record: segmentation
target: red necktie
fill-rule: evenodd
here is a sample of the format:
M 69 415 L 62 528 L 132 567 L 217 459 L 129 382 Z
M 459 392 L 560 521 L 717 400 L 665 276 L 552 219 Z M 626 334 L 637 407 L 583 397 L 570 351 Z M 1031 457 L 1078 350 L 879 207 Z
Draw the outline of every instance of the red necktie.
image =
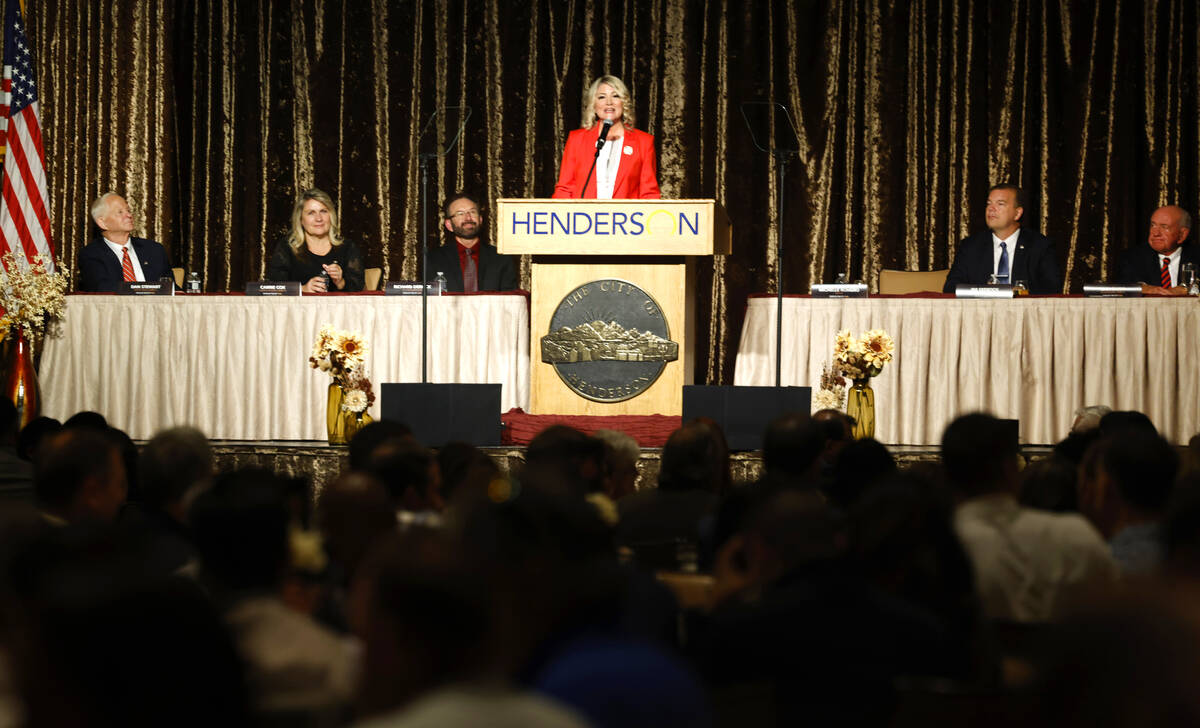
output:
M 136 278 L 129 253 L 128 246 L 124 246 L 123 249 L 122 268 L 124 281 L 136 281 Z
M 472 251 L 468 251 L 466 257 L 465 265 L 463 270 L 464 292 L 478 292 L 477 271 L 477 266 Z
M 1161 278 L 1161 284 L 1163 288 L 1171 288 L 1171 277 L 1169 267 L 1170 257 L 1163 257 L 1162 261 Z

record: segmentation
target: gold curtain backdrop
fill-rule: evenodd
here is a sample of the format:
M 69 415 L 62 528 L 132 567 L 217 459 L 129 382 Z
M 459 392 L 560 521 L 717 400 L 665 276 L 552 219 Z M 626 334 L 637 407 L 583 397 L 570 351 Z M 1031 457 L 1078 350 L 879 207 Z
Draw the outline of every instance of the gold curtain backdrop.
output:
M 1199 29 L 1196 0 L 1028 0 L 796 1 L 783 3 L 712 1 L 476 0 L 27 0 L 27 18 L 37 67 L 56 245 L 62 262 L 71 268 L 88 233 L 87 203 L 104 189 L 125 193 L 139 218 L 139 233 L 165 243 L 174 264 L 202 272 L 207 291 L 239 290 L 245 281 L 261 278 L 300 188 L 319 186 L 336 199 L 344 231 L 390 279 L 419 277 L 421 130 L 436 109 L 466 105 L 473 109 L 457 147 L 430 167 L 430 243 L 439 243 L 437 203 L 451 190 L 468 187 L 486 199 L 550 196 L 566 134 L 579 123 L 582 90 L 601 72 L 620 75 L 631 88 L 639 126 L 657 137 L 661 185 L 665 197 L 714 198 L 727 207 L 734 226 L 734 255 L 705 266 L 699 278 L 699 381 L 729 383 L 747 293 L 774 290 L 776 182 L 774 161 L 754 147 L 739 110 L 744 101 L 771 100 L 786 104 L 796 122 L 800 151 L 784 182 L 784 290 L 797 293 L 840 272 L 874 283 L 881 268 L 946 268 L 957 240 L 983 225 L 983 202 L 990 183 L 1015 180 L 1029 191 L 1028 222 L 1055 239 L 1070 291 L 1113 272 L 1118 251 L 1144 240 L 1151 210 L 1167 202 L 1200 209 L 1200 105 L 1197 101 Z M 454 134 L 454 119 L 439 115 L 431 146 Z

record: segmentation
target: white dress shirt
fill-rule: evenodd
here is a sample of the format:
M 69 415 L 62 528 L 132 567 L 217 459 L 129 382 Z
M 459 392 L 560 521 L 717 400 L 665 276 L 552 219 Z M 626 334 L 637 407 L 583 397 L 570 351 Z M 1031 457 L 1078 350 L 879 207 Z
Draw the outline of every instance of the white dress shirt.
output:
M 1002 250 L 1000 246 L 1002 242 L 1006 244 L 1009 268 L 1009 280 L 1003 282 L 1010 284 L 1014 283 L 1013 272 L 1013 264 L 1015 251 L 1020 232 L 1020 228 L 1006 239 L 1001 239 L 993 233 L 992 237 L 993 241 L 994 254 L 993 259 L 993 273 L 999 275 L 999 264 Z

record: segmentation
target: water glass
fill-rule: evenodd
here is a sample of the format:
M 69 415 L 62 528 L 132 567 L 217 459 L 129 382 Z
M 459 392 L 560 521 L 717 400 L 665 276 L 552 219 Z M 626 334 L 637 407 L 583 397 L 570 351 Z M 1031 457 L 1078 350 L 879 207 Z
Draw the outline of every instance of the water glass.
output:
M 1180 267 L 1179 285 L 1186 287 L 1188 293 L 1194 295 L 1192 290 L 1197 288 L 1197 272 L 1195 263 L 1183 263 Z

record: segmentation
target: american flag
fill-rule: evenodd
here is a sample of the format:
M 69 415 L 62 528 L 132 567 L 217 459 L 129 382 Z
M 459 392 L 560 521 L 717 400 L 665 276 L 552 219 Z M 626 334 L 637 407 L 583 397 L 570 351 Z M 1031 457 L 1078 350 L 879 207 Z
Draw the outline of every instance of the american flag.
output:
M 41 255 L 49 271 L 53 270 L 53 250 L 48 209 L 49 198 L 45 170 L 45 157 L 39 119 L 39 106 L 30 45 L 22 22 L 19 3 L 15 0 L 8 0 L 5 21 L 3 87 L 7 107 L 3 132 L 5 151 L 3 180 L 0 184 L 0 253 L 23 251 L 25 261 Z

